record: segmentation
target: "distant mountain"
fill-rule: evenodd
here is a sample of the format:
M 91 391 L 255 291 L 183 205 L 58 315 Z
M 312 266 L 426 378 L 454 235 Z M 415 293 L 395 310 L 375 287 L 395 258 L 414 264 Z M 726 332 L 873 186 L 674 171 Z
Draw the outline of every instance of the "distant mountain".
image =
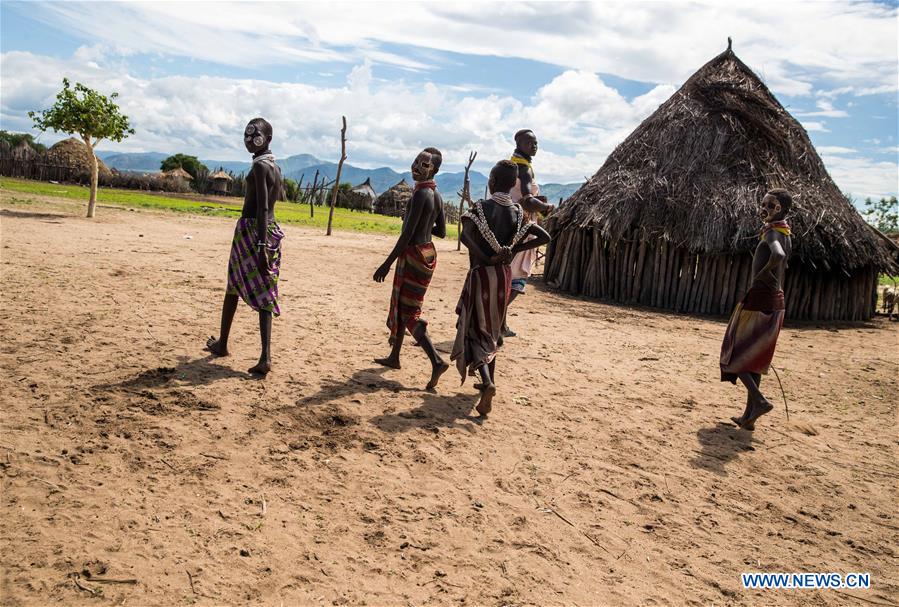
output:
M 159 171 L 161 162 L 170 155 L 157 152 L 134 153 L 98 152 L 97 155 L 108 167 L 117 169 L 123 171 L 138 171 L 142 172 L 155 171 Z
M 321 179 L 333 180 L 337 173 L 337 163 L 323 161 L 309 154 L 299 154 L 285 158 L 279 158 L 278 162 L 284 176 L 298 181 L 302 177 L 304 184 L 311 183 L 317 170 Z M 342 168 L 341 181 L 356 185 L 370 179 L 373 188 L 379 195 L 403 179 L 412 184 L 411 172 L 400 173 L 388 167 L 368 169 L 346 164 Z M 98 152 L 98 156 L 112 169 L 147 172 L 159 171 L 161 162 L 170 155 L 158 152 L 130 153 Z M 464 172 L 438 173 L 436 180 L 444 199 L 448 201 L 458 201 L 458 194 L 462 189 L 464 181 Z M 550 203 L 557 204 L 559 197 L 567 198 L 582 185 L 576 184 L 541 184 L 541 191 Z M 250 168 L 250 161 L 227 161 L 200 159 L 212 171 L 222 168 L 235 174 L 246 173 Z M 488 177 L 474 170 L 471 174 L 471 195 L 473 199 L 483 198 Z
M 568 198 L 578 190 L 584 184 L 578 183 L 561 184 L 555 183 L 541 185 L 540 190 L 542 195 L 546 196 L 548 203 L 558 206 L 560 197 L 563 201 Z

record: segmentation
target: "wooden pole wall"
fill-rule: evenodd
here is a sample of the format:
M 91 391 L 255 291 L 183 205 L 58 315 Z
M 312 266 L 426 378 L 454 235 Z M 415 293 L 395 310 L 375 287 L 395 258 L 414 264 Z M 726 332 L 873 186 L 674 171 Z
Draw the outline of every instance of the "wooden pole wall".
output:
M 621 240 L 609 241 L 594 229 L 577 229 L 560 232 L 549 246 L 545 267 L 545 279 L 564 291 L 617 302 L 632 303 L 696 314 L 728 315 L 745 294 L 752 280 L 751 254 L 727 255 L 697 254 L 664 239 L 637 231 L 630 232 Z M 870 320 L 876 304 L 877 272 L 873 267 L 862 267 L 847 274 L 839 269 L 822 270 L 796 260 L 789 263 L 784 286 L 788 319 L 822 321 L 845 320 Z

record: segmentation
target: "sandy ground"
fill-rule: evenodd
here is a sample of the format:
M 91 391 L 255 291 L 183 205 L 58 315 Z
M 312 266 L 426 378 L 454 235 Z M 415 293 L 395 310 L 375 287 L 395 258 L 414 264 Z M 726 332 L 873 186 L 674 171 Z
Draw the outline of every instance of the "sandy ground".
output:
M 2 192 L 2 376 L 0 604 L 171 605 L 181 604 L 366 605 L 894 605 L 899 595 L 899 514 L 897 510 L 897 324 L 883 321 L 839 327 L 787 326 L 776 357 L 789 401 L 789 424 L 773 376 L 763 384 L 779 405 L 752 435 L 723 422 L 742 409 L 743 390 L 718 381 L 717 356 L 725 321 L 611 306 L 534 288 L 516 303 L 510 324 L 521 334 L 500 353 L 495 411 L 483 425 L 471 417 L 475 391 L 450 370 L 434 395 L 424 392 L 428 363 L 418 348 L 407 348 L 402 371 L 379 369 L 370 359 L 387 353 L 385 319 L 390 287 L 369 278 L 393 242 L 385 236 L 317 233 L 286 227 L 282 290 L 284 315 L 274 323 L 275 371 L 263 382 L 246 375 L 259 353 L 255 314 L 242 304 L 236 319 L 231 358 L 209 359 L 201 347 L 217 330 L 232 221 L 100 208 L 96 221 L 84 220 L 76 205 L 47 199 L 31 205 Z M 449 349 L 466 261 L 453 242 L 444 242 L 424 311 L 440 349 Z M 871 572 L 869 591 L 743 591 L 739 578 L 743 571 Z M 98 583 L 96 577 L 137 583 Z

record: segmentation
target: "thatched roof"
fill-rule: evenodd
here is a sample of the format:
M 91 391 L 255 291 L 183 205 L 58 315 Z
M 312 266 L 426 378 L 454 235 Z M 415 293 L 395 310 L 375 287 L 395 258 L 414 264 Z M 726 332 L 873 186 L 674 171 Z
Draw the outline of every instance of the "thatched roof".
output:
M 370 177 L 362 183 L 351 188 L 352 192 L 371 198 L 372 200 L 376 199 L 377 195 L 373 187 L 372 188 Z
M 172 178 L 176 178 L 190 180 L 194 177 L 180 166 L 168 171 L 164 171 L 163 174 L 165 177 Z
M 403 179 L 387 190 L 378 197 L 374 204 L 374 210 L 378 213 L 388 215 L 401 215 L 412 196 L 413 190 L 411 186 Z
M 81 141 L 73 137 L 62 140 L 53 145 L 47 152 L 47 157 L 51 163 L 66 166 L 73 167 L 89 175 L 91 170 L 91 164 L 90 153 L 86 145 Z M 102 160 L 98 159 L 98 173 L 100 177 L 109 177 L 112 173 Z
M 873 263 L 883 268 L 888 262 L 883 248 L 854 207 L 830 177 L 803 127 L 788 113 L 756 75 L 729 48 L 700 69 L 612 152 L 598 172 L 562 205 L 549 224 L 553 231 L 573 227 L 594 227 L 608 240 L 624 239 L 631 230 L 640 229 L 698 253 L 748 252 L 754 248 L 760 227 L 757 211 L 761 196 L 770 188 L 782 187 L 793 193 L 794 203 L 790 219 L 794 234 L 794 253 L 802 262 L 826 271 L 831 268 L 851 269 Z
M 215 180 L 219 179 L 223 179 L 229 181 L 233 181 L 233 178 L 227 173 L 220 169 L 214 173 L 209 176 L 209 179 Z

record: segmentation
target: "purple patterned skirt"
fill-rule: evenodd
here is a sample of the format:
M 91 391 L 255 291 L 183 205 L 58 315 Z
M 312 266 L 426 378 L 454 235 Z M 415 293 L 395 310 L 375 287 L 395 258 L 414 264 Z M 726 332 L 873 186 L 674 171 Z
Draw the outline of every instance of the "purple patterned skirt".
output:
M 278 302 L 278 285 L 281 257 L 281 244 L 284 234 L 279 225 L 274 221 L 267 224 L 266 239 L 268 270 L 266 277 L 259 271 L 255 246 L 257 235 L 255 218 L 240 218 L 236 225 L 230 254 L 227 285 L 227 294 L 238 294 L 249 306 L 258 311 L 267 311 L 276 316 L 280 315 L 280 308 Z

